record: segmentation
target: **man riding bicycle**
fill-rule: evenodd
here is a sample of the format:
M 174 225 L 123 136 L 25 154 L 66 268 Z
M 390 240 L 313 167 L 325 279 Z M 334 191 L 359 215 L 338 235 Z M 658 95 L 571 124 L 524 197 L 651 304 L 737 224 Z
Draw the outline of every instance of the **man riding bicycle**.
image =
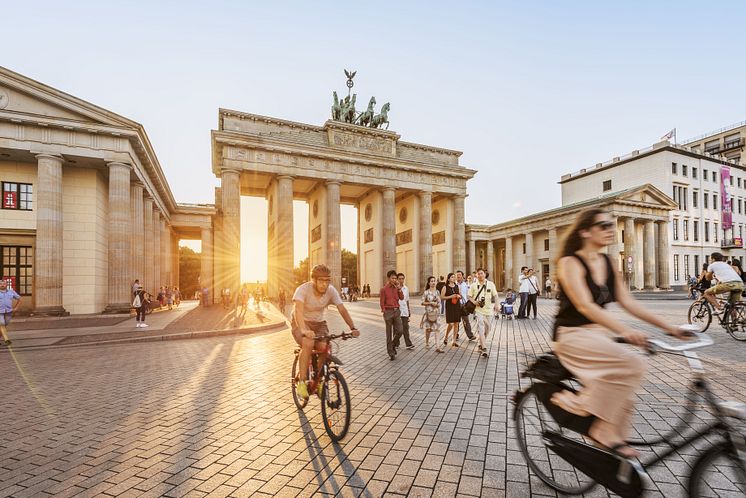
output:
M 307 365 L 316 344 L 319 343 L 318 351 L 326 351 L 324 337 L 330 333 L 325 319 L 325 312 L 328 304 L 334 304 L 351 331 L 357 331 L 352 319 L 345 307 L 338 291 L 331 284 L 331 272 L 327 266 L 321 264 L 313 267 L 311 274 L 311 280 L 299 286 L 295 291 L 293 298 L 293 310 L 291 316 L 291 329 L 294 340 L 302 347 L 299 357 L 299 366 Z M 299 368 L 299 380 L 296 391 L 301 398 L 308 399 L 309 395 L 307 386 L 308 372 L 307 368 Z M 326 361 L 326 353 L 319 352 L 316 370 Z M 319 383 L 319 395 L 323 385 Z
M 729 302 L 734 304 L 741 300 L 742 293 L 744 289 L 744 285 L 741 278 L 731 265 L 727 264 L 724 260 L 724 256 L 719 252 L 715 252 L 710 255 L 711 263 L 707 269 L 706 279 L 710 280 L 714 277 L 719 282 L 715 285 L 705 290 L 704 295 L 705 299 L 714 307 L 716 314 L 722 313 L 720 305 L 716 297 L 716 294 L 730 293 Z

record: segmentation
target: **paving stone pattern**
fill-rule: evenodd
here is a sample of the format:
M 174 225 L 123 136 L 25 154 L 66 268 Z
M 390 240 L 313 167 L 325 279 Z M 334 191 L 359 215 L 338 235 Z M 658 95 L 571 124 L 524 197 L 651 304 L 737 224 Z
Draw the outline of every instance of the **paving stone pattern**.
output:
M 341 444 L 333 444 L 322 428 L 319 401 L 313 397 L 303 413 L 294 407 L 289 383 L 293 343 L 288 331 L 245 336 L 6 353 L 0 355 L 3 401 L 0 440 L 0 495 L 17 497 L 58 496 L 394 496 L 554 496 L 551 491 L 530 474 L 514 440 L 509 395 L 524 382 L 518 373 L 530 358 L 547 349 L 554 303 L 541 300 L 539 320 L 499 321 L 489 338 L 490 358 L 479 357 L 475 343 L 464 342 L 441 355 L 425 348 L 422 333 L 413 325 L 414 351 L 401 350 L 394 362 L 386 354 L 382 319 L 373 301 L 349 305 L 362 334 L 360 338 L 339 343 L 337 353 L 352 393 L 353 419 L 349 434 Z M 670 427 L 683 399 L 689 370 L 677 357 L 652 357 L 635 429 L 646 436 Z M 713 331 L 717 344 L 703 354 L 715 390 L 720 396 L 744 401 L 745 344 L 735 342 L 716 326 Z M 690 448 L 654 469 L 650 496 L 680 496 L 696 449 Z M 645 303 L 680 323 L 688 303 Z M 336 313 L 330 313 L 331 330 L 341 330 L 342 322 Z M 596 487 L 590 496 L 609 496 L 603 489 Z

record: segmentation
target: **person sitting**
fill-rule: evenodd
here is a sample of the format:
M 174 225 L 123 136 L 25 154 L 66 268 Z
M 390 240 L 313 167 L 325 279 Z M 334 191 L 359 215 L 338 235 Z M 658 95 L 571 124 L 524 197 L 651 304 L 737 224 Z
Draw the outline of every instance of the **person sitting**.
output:
M 704 298 L 716 309 L 715 314 L 720 314 L 722 311 L 720 304 L 715 295 L 720 294 L 729 293 L 729 303 L 734 304 L 741 300 L 742 295 L 744 288 L 744 284 L 741 277 L 733 267 L 724 261 L 724 256 L 718 252 L 713 252 L 710 257 L 710 264 L 707 269 L 706 278 L 709 280 L 716 279 L 718 283 L 708 288 L 704 293 Z
M 617 337 L 634 346 L 646 346 L 648 335 L 631 327 L 618 319 L 604 308 L 606 304 L 616 301 L 628 313 L 677 337 L 682 337 L 685 333 L 665 322 L 657 315 L 648 311 L 634 300 L 611 259 L 602 251 L 614 241 L 616 224 L 607 213 L 598 209 L 590 209 L 581 213 L 562 244 L 557 269 L 557 277 L 561 294 L 553 330 L 553 348 L 562 365 L 585 386 L 577 393 L 566 390 L 553 394 L 551 401 L 566 411 L 581 416 L 595 416 L 587 435 L 599 445 L 624 457 L 635 457 L 638 453 L 625 442 L 630 430 L 635 396 L 646 370 L 646 362 L 640 354 L 617 342 Z

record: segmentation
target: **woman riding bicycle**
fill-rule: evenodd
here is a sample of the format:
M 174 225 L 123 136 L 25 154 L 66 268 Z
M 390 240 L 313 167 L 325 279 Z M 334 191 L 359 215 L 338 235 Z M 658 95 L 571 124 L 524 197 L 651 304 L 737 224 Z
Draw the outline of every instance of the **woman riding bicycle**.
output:
M 552 402 L 569 412 L 582 416 L 593 415 L 595 419 L 587 434 L 600 445 L 626 457 L 635 457 L 638 453 L 625 442 L 630 428 L 635 395 L 646 370 L 646 363 L 641 355 L 616 342 L 617 337 L 622 337 L 629 345 L 646 346 L 648 335 L 617 320 L 604 306 L 615 301 L 630 314 L 680 338 L 683 333 L 646 310 L 633 299 L 624 281 L 615 269 L 616 261 L 602 252 L 615 238 L 616 224 L 605 211 L 592 209 L 580 214 L 564 240 L 557 265 L 557 279 L 561 289 L 559 310 L 555 318 L 553 348 L 560 361 L 585 387 L 577 394 L 564 390 L 552 396 Z

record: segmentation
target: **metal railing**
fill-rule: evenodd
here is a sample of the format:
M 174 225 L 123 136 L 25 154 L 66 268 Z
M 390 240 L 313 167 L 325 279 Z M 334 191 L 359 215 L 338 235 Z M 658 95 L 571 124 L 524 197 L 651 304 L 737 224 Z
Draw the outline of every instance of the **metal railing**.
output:
M 692 142 L 698 141 L 711 136 L 726 132 L 730 130 L 744 126 L 746 126 L 746 121 L 741 121 L 743 122 L 736 123 L 722 128 L 718 130 L 713 131 L 679 142 L 682 144 L 688 144 Z

